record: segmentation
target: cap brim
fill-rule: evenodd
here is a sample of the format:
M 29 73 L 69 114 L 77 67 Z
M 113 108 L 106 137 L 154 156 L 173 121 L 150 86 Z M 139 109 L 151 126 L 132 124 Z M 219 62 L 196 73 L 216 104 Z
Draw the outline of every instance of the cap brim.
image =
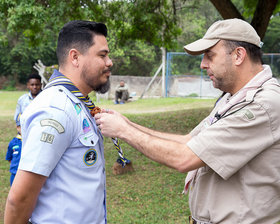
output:
M 210 39 L 212 40 L 206 39 L 200 39 L 194 42 L 184 46 L 184 50 L 189 54 L 194 55 L 199 55 L 205 52 L 205 50 L 209 49 L 210 48 L 218 43 L 220 39 Z

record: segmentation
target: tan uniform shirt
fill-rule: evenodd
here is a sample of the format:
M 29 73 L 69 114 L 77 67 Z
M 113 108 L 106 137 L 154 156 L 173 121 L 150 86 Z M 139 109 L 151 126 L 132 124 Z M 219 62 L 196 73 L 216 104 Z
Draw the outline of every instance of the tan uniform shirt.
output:
M 226 223 L 231 224 L 236 223 L 249 224 L 253 223 L 266 224 L 270 224 L 275 223 L 280 220 L 280 87 L 269 82 L 269 81 L 265 83 L 260 91 L 256 93 L 253 102 L 244 102 L 235 106 L 227 111 L 226 115 L 212 125 L 210 125 L 216 112 L 223 101 L 228 99 L 223 98 L 209 116 L 202 121 L 191 133 L 193 138 L 187 144 L 195 154 L 207 164 L 207 166 L 200 168 L 197 173 L 190 186 L 189 201 L 190 207 L 193 217 L 199 220 L 214 223 Z

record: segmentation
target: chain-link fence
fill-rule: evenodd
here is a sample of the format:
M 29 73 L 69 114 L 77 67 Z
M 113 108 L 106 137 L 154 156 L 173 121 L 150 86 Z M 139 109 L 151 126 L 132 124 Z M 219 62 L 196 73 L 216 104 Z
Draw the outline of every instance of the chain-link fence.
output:
M 167 52 L 166 71 L 166 90 L 167 96 L 187 96 L 210 97 L 218 97 L 221 93 L 219 90 L 214 88 L 211 81 L 207 75 L 206 70 L 200 69 L 200 65 L 203 55 L 195 56 L 189 55 L 184 52 Z M 270 65 L 273 73 L 273 76 L 280 79 L 280 54 L 263 54 L 263 60 L 264 64 Z

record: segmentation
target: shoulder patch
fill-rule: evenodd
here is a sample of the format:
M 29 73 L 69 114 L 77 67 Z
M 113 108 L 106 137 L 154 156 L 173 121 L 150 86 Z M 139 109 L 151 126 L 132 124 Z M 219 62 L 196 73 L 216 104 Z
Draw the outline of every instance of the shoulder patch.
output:
M 46 143 L 52 144 L 54 139 L 54 135 L 53 135 L 43 132 L 41 136 L 41 139 L 39 139 L 43 142 L 47 142 Z
M 254 114 L 251 110 L 247 109 L 243 109 L 239 111 L 235 114 L 237 115 L 241 115 L 242 116 L 247 120 L 251 120 L 255 119 L 255 115 Z
M 64 133 L 65 129 L 64 128 L 58 121 L 51 119 L 45 119 L 40 121 L 41 126 L 49 126 L 54 128 L 58 131 L 59 135 L 60 133 Z

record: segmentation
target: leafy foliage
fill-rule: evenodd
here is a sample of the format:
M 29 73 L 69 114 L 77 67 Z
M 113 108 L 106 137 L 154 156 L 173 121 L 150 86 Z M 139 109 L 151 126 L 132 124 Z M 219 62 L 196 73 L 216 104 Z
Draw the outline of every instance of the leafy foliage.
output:
M 276 52 L 280 53 L 280 28 L 279 30 L 280 24 L 280 13 L 278 13 L 278 14 L 272 17 L 265 37 L 263 41 L 264 42 L 263 49 L 264 52 L 271 53 Z
M 168 51 L 183 51 L 184 45 L 202 36 L 210 25 L 221 17 L 209 0 L 203 0 L 199 1 L 191 0 L 78 0 L 0 0 L 0 75 L 10 76 L 15 82 L 25 82 L 27 75 L 32 72 L 34 63 L 39 59 L 47 66 L 57 64 L 55 52 L 57 36 L 59 31 L 63 25 L 70 20 L 81 19 L 99 21 L 107 24 L 109 32 L 108 38 L 112 58 L 114 62 L 114 74 L 123 75 L 134 75 L 149 76 L 153 74 L 160 64 L 161 56 L 160 47 L 166 47 Z M 280 2 L 278 4 L 273 15 L 265 42 L 269 42 L 264 49 L 271 52 L 271 49 L 277 49 L 279 25 L 276 17 L 279 17 Z M 233 3 L 246 20 L 250 20 L 253 16 L 258 0 L 232 0 Z

